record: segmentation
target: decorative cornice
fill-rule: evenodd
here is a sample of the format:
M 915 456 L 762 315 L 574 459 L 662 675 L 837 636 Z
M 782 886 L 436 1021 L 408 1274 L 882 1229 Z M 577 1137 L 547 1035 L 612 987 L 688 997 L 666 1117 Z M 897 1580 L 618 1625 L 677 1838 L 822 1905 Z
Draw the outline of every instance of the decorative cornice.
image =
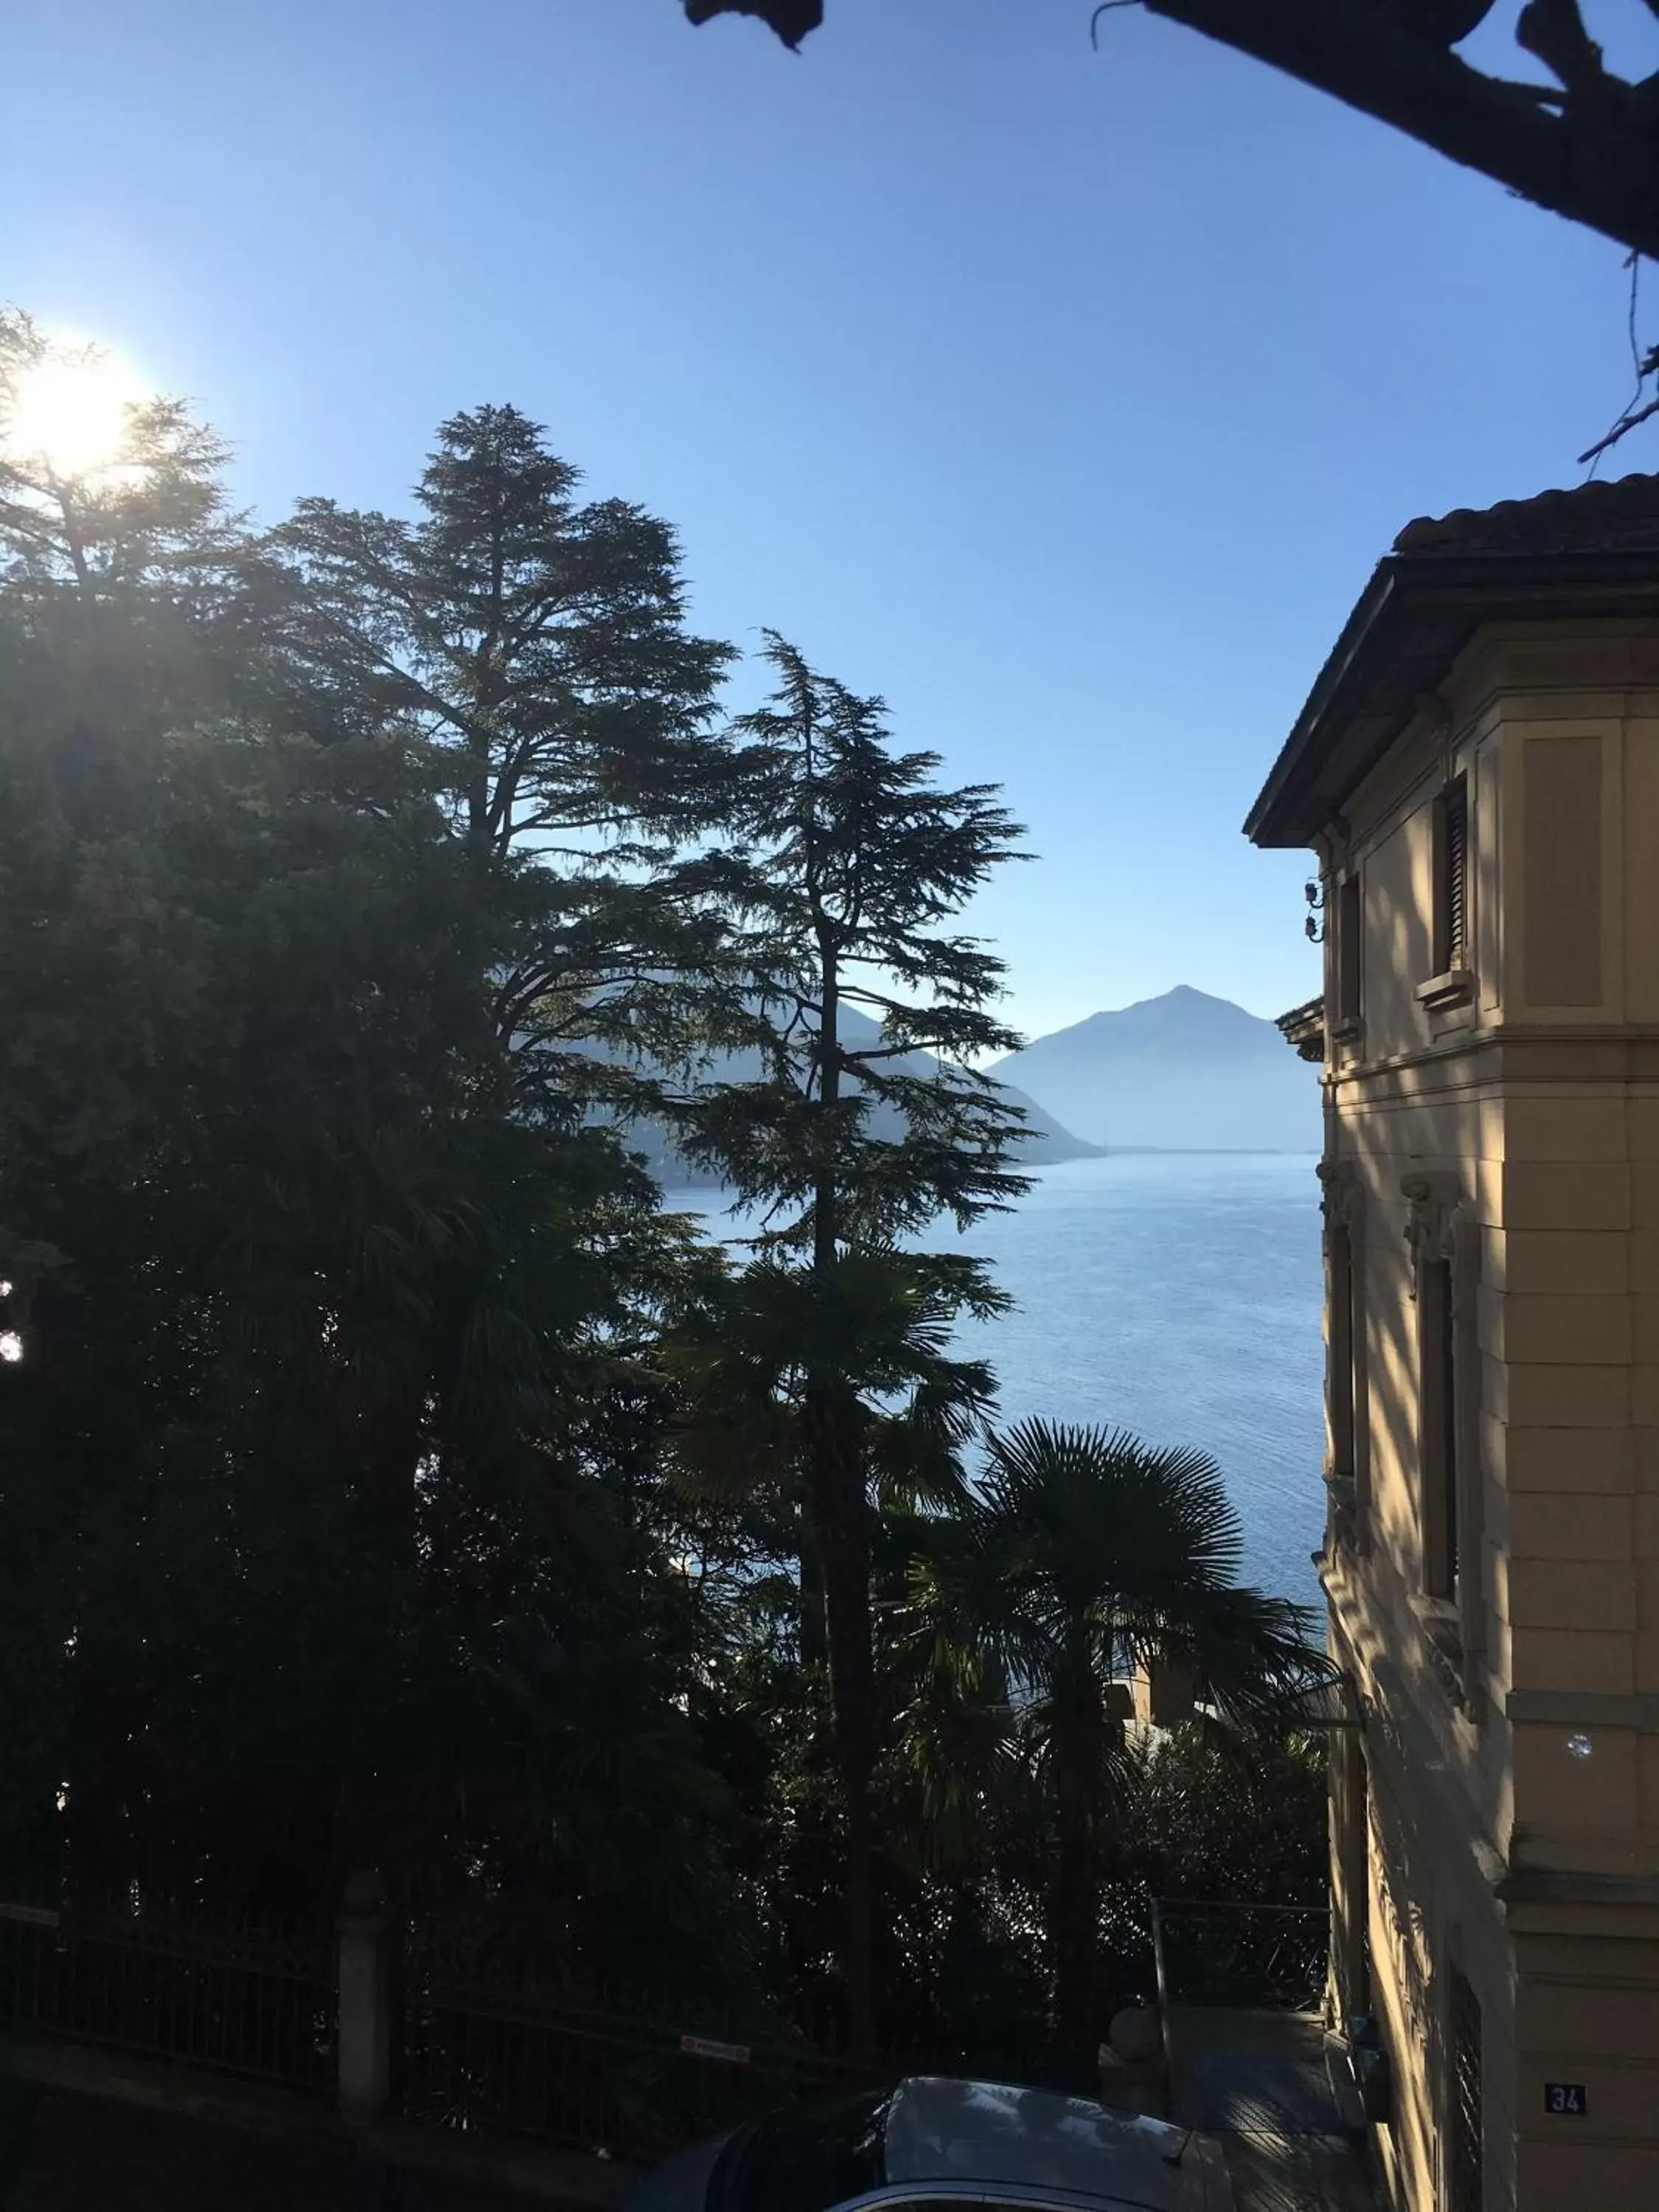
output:
M 1321 1207 L 1328 1230 L 1343 1226 L 1352 1231 L 1360 1225 L 1364 1213 L 1365 1188 L 1357 1163 L 1352 1159 L 1325 1159 L 1317 1164 L 1316 1172 L 1322 1188 Z
M 1356 1480 L 1351 1475 L 1331 1471 L 1325 1474 L 1328 1510 L 1328 1534 L 1325 1547 L 1314 1556 L 1316 1565 L 1323 1565 L 1345 1552 L 1352 1553 L 1359 1547 L 1362 1535 Z
M 1659 1735 L 1659 1693 L 1596 1692 L 1511 1687 L 1503 1698 L 1504 1716 L 1511 1723 L 1544 1725 L 1571 1729 L 1601 1727 L 1631 1729 L 1643 1735 Z
M 1324 1004 L 1322 996 L 1308 1001 L 1276 1018 L 1275 1025 L 1283 1038 L 1305 1060 L 1322 1063 L 1326 1054 Z
M 1617 1874 L 1565 1868 L 1512 1863 L 1493 1884 L 1495 1893 L 1504 1905 L 1549 1904 L 1639 1906 L 1659 1905 L 1659 1874 Z

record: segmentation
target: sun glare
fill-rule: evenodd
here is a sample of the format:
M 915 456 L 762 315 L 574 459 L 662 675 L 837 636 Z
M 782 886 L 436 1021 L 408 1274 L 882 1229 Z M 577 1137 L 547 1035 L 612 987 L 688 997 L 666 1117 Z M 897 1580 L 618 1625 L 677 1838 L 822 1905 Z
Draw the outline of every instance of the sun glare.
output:
M 137 375 L 118 356 L 99 348 L 73 349 L 58 349 L 23 373 L 15 386 L 3 441 L 15 461 L 43 466 L 60 478 L 86 477 L 118 463 L 128 432 L 128 409 L 146 396 Z

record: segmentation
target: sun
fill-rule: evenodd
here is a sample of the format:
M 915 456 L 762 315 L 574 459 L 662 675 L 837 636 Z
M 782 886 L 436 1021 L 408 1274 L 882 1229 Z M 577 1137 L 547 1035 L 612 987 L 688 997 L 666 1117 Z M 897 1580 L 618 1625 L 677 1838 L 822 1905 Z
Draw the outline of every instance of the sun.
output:
M 130 427 L 130 409 L 147 395 L 136 373 L 114 353 L 100 348 L 54 346 L 20 374 L 12 388 L 10 405 L 0 441 L 15 463 L 42 468 L 60 480 L 94 476 L 120 463 Z

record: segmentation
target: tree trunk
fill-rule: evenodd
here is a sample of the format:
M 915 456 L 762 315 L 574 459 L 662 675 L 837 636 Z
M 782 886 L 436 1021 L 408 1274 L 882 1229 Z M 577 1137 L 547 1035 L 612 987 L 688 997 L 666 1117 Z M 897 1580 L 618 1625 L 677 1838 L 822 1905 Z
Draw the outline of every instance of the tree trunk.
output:
M 845 1390 L 830 1382 L 808 1396 L 809 1498 L 823 1569 L 834 1749 L 846 1855 L 847 1938 L 842 1962 L 850 2039 L 856 2052 L 869 2053 L 874 2047 L 872 1832 L 871 1788 L 876 1758 L 876 1725 L 870 1596 L 870 1550 L 862 1472 Z
M 799 1604 L 799 1653 L 804 1667 L 827 1665 L 829 1654 L 826 1626 L 823 1569 L 814 1517 L 808 1505 L 803 1504 L 799 1514 L 798 1547 Z
M 840 1082 L 837 978 L 833 945 L 821 933 L 820 1146 L 815 1193 L 812 1270 L 819 1299 L 814 1370 L 805 1396 L 808 1507 L 823 1575 L 836 1768 L 845 1846 L 846 1942 L 842 1963 L 850 2043 L 855 2053 L 870 2054 L 875 2046 L 872 1783 L 878 1751 L 870 1589 L 871 1548 L 857 1403 L 836 1364 L 833 1306 L 838 1248 L 836 1127 Z
M 1049 1930 L 1053 1964 L 1052 2026 L 1056 2057 L 1068 2089 L 1092 2090 L 1097 2081 L 1093 2057 L 1103 2029 L 1098 1937 L 1099 1889 L 1094 1844 L 1084 1808 L 1067 1790 L 1059 1808 L 1057 1856 L 1049 1905 Z

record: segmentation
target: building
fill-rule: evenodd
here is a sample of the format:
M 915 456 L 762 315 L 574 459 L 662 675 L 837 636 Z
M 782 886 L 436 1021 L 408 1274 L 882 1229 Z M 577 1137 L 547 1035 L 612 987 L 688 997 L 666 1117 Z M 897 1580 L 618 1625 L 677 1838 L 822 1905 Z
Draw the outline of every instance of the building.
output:
M 1339 1732 L 1333 1765 L 1334 2006 L 1374 2020 L 1390 2079 L 1373 2143 L 1387 2201 L 1407 2212 L 1582 2212 L 1659 2205 L 1659 477 L 1634 477 L 1409 526 L 1360 598 L 1247 822 L 1257 844 L 1316 853 L 1327 951 L 1324 999 L 1284 1018 L 1290 1041 L 1324 1065 L 1328 1525 L 1321 1559 L 1333 1658 L 1351 1681 L 1364 1727 Z

